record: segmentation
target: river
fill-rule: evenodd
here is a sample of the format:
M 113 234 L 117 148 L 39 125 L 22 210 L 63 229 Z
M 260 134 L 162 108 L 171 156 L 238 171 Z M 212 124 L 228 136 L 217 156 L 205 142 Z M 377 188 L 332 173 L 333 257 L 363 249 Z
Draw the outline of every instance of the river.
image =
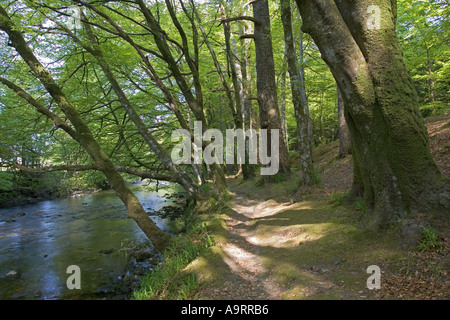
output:
M 126 208 L 113 191 L 109 190 L 81 196 L 39 202 L 35 204 L 15 207 L 0 210 L 0 299 L 102 299 L 101 288 L 109 286 L 113 280 L 120 281 L 119 275 L 129 263 L 126 253 L 121 249 L 122 243 L 132 240 L 140 244 L 148 240 L 133 220 L 126 218 Z M 174 205 L 173 201 L 164 197 L 174 189 L 149 192 L 142 185 L 131 187 L 146 210 L 150 212 L 155 212 L 168 205 Z M 67 273 L 67 268 L 73 264 L 80 268 L 80 276 L 81 289 L 68 289 L 66 282 L 71 273 Z M 163 219 L 159 216 L 149 215 L 161 229 L 171 233 L 169 220 Z

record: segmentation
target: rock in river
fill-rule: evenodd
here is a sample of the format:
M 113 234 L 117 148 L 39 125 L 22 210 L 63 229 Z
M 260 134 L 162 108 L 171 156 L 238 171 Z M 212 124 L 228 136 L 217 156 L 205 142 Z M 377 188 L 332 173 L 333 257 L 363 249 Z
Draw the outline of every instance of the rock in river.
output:
M 112 249 L 108 249 L 100 250 L 99 253 L 106 254 L 110 254 L 114 252 L 115 251 L 117 250 L 114 248 L 110 248 Z
M 6 275 L 7 277 L 12 278 L 20 278 L 21 275 L 16 271 L 14 270 L 9 271 Z

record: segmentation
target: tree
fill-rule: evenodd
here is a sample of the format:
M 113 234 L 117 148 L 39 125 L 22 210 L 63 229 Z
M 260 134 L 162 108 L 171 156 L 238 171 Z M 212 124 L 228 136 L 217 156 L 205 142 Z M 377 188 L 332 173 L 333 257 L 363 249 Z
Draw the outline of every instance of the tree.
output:
M 342 157 L 348 154 L 351 154 L 351 143 L 350 134 L 345 118 L 345 114 L 344 110 L 345 108 L 341 92 L 337 86 L 337 94 L 338 100 L 337 104 L 338 112 L 339 134 L 339 157 Z
M 300 156 L 300 165 L 303 175 L 303 180 L 306 185 L 310 185 L 313 181 L 314 170 L 312 160 L 312 147 L 310 144 L 311 140 L 309 130 L 309 117 L 306 113 L 307 104 L 305 101 L 304 74 L 302 80 L 300 72 L 297 67 L 297 63 L 296 52 L 294 42 L 294 36 L 292 28 L 292 12 L 290 4 L 290 0 L 281 0 L 280 4 L 281 8 L 281 18 L 283 25 L 285 44 L 286 55 L 291 86 L 292 98 L 297 126 L 297 139 Z
M 423 103 L 437 101 L 448 102 L 448 85 L 449 39 L 449 24 L 448 19 L 450 10 L 447 2 L 442 0 L 422 1 L 414 1 L 414 2 L 398 0 L 398 18 L 397 27 L 400 43 L 404 53 L 406 65 L 411 74 L 419 95 L 420 102 Z
M 416 91 L 406 68 L 395 30 L 396 20 L 396 1 L 384 0 L 370 1 L 366 0 L 346 1 L 316 0 L 296 0 L 304 23 L 303 30 L 311 35 L 330 69 L 342 93 L 345 107 L 345 115 L 351 135 L 355 170 L 355 182 L 361 184 L 357 187 L 363 191 L 366 211 L 365 221 L 367 226 L 376 227 L 392 224 L 400 217 L 405 217 L 410 210 L 425 204 L 436 203 L 442 187 L 441 177 L 430 151 L 427 132 L 418 109 L 418 101 Z
M 191 55 L 187 36 L 185 31 L 176 15 L 176 11 L 169 0 L 165 0 L 166 7 L 170 15 L 172 21 L 180 35 L 182 43 L 178 45 L 189 68 L 193 81 L 193 90 L 187 82 L 178 66 L 177 62 L 173 55 L 167 40 L 165 32 L 158 21 L 147 6 L 143 0 L 136 0 L 139 8 L 144 17 L 150 31 L 163 59 L 167 64 L 175 80 L 182 92 L 191 110 L 194 114 L 197 120 L 202 122 L 202 129 L 204 133 L 208 128 L 208 123 L 203 108 L 204 106 L 203 93 L 199 70 L 199 56 L 197 31 L 195 25 L 194 18 L 189 18 L 190 20 L 194 36 L 193 37 L 194 56 Z M 226 183 L 224 173 L 220 165 L 216 163 L 210 165 L 212 173 L 212 178 L 219 197 L 226 188 Z M 205 148 L 207 144 L 204 143 L 200 148 Z M 186 14 L 186 10 L 183 5 L 183 10 Z
M 270 139 L 270 130 L 274 129 L 279 131 L 279 161 L 281 172 L 289 172 L 288 154 L 282 130 L 277 98 L 277 91 L 275 77 L 275 69 L 273 55 L 272 39 L 270 29 L 270 23 L 269 6 L 267 0 L 252 1 L 254 25 L 254 34 L 250 36 L 254 41 L 255 45 L 256 73 L 257 73 L 257 90 L 260 121 L 260 129 L 268 129 L 268 143 L 267 150 L 271 150 Z
M 158 250 L 163 251 L 169 243 L 170 236 L 159 228 L 149 217 L 137 198 L 126 185 L 122 177 L 111 160 L 102 149 L 100 145 L 95 139 L 90 129 L 82 118 L 76 107 L 70 101 L 56 82 L 52 76 L 44 67 L 37 58 L 26 42 L 20 30 L 13 22 L 4 8 L 0 5 L 0 29 L 7 33 L 11 44 L 29 67 L 32 72 L 45 88 L 70 122 L 71 125 L 53 113 L 43 106 L 30 95 L 19 87 L 5 79 L 1 79 L 3 83 L 43 114 L 53 121 L 56 127 L 65 130 L 72 138 L 80 143 L 93 160 L 96 166 L 107 178 L 109 182 L 127 208 L 129 217 L 135 220 L 139 226 Z

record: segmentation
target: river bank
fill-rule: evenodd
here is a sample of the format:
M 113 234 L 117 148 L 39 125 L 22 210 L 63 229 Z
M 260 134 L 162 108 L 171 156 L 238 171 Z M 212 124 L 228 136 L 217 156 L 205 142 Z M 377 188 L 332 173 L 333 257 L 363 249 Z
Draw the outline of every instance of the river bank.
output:
M 120 252 L 124 252 L 127 258 L 126 266 L 119 273 L 111 274 L 111 283 L 98 287 L 94 297 L 98 299 L 113 300 L 127 300 L 134 299 L 134 293 L 141 285 L 142 279 L 156 268 L 163 263 L 164 255 L 155 250 L 150 242 L 146 241 L 139 243 L 126 240 L 122 244 Z M 186 213 L 189 202 L 184 193 L 174 193 L 166 196 L 168 200 L 173 200 L 172 204 L 163 207 L 156 211 L 149 209 L 149 215 L 156 216 L 167 221 L 171 228 L 171 235 L 178 236 L 180 232 L 186 232 L 186 224 L 182 216 Z M 113 249 L 102 250 L 98 253 L 105 254 L 112 254 L 118 250 Z
M 0 208 L 5 208 L 35 204 L 42 201 L 60 199 L 68 197 L 74 197 L 110 189 L 104 178 L 96 173 L 91 174 L 83 173 L 50 172 L 38 173 L 25 172 L 10 170 L 12 171 L 0 171 Z
M 90 194 L 96 193 L 102 191 L 102 189 L 86 189 L 84 190 L 78 190 L 72 191 L 65 193 L 49 194 L 45 194 L 37 196 L 30 196 L 22 194 L 16 194 L 9 199 L 4 201 L 5 202 L 0 203 L 0 208 L 4 209 L 5 208 L 13 207 L 18 206 L 24 206 L 38 203 L 43 201 L 60 199 L 72 197 L 79 197 Z
M 126 209 L 113 190 L 98 192 L 39 202 L 0 210 L 0 299 L 127 299 L 140 276 L 156 265 L 159 261 L 158 254 L 153 251 L 146 237 L 133 220 L 126 218 Z M 170 195 L 179 191 L 175 187 L 167 190 L 152 191 L 141 185 L 132 185 L 131 187 L 152 219 L 160 228 L 174 235 L 182 229 L 182 222 L 178 217 L 182 215 L 185 202 L 180 195 Z M 81 290 L 69 290 L 66 285 L 66 281 L 69 276 L 66 271 L 69 265 L 78 265 L 81 270 Z

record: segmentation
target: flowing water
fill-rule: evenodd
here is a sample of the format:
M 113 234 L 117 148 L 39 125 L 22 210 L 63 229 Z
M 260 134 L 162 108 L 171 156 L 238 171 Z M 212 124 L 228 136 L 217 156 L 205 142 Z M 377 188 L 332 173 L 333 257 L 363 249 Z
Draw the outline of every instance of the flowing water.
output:
M 92 298 L 100 287 L 110 284 L 112 275 L 122 271 L 127 262 L 126 253 L 120 247 L 124 241 L 133 240 L 139 243 L 145 242 L 147 238 L 134 221 L 126 218 L 126 210 L 124 205 L 112 190 L 76 197 L 45 201 L 30 205 L 0 209 L 0 299 L 75 299 Z M 172 202 L 163 196 L 172 191 L 167 189 L 156 192 L 145 191 L 141 186 L 134 186 L 133 190 L 147 211 L 156 211 Z M 81 290 L 67 288 L 67 280 L 72 274 L 67 272 L 67 268 L 73 264 L 80 268 Z M 152 220 L 163 230 L 171 232 L 168 221 L 151 215 Z

